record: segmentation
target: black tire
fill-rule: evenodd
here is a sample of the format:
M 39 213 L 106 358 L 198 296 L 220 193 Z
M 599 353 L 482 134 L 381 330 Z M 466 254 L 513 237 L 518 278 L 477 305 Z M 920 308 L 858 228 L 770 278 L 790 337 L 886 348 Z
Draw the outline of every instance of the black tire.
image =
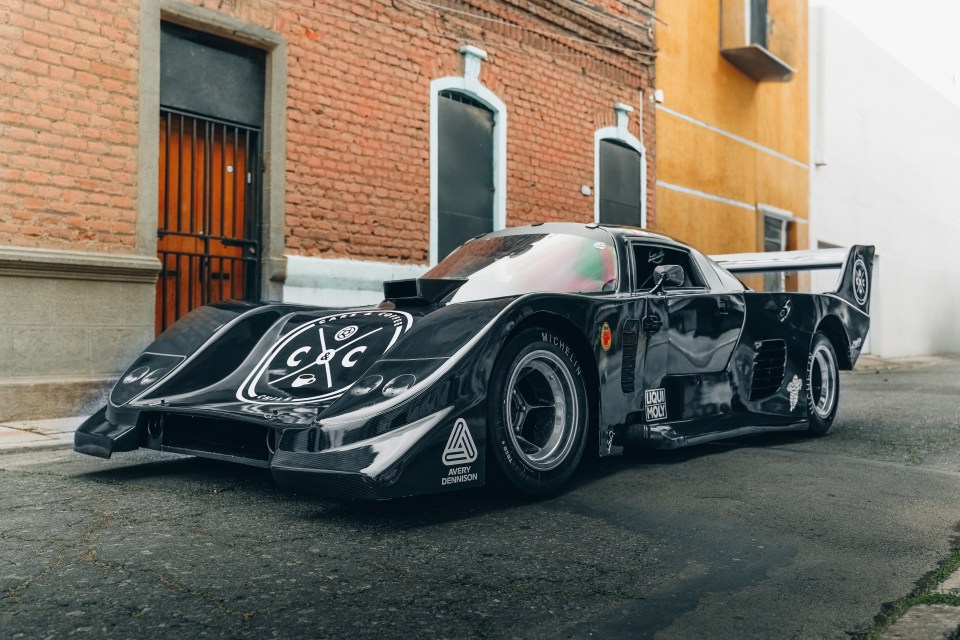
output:
M 833 345 L 824 333 L 817 332 L 812 340 L 805 381 L 806 387 L 809 433 L 818 436 L 825 435 L 831 428 L 839 406 L 840 384 L 838 361 Z
M 488 398 L 488 436 L 489 472 L 527 495 L 542 496 L 557 491 L 567 482 L 576 470 L 585 449 L 590 417 L 584 372 L 575 351 L 562 335 L 548 329 L 533 328 L 522 331 L 510 339 L 502 350 L 492 372 Z

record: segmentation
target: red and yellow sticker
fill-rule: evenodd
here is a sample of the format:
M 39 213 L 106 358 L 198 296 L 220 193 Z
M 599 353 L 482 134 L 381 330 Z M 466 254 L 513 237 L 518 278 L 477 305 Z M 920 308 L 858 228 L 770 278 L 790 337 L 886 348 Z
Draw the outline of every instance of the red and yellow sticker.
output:
M 604 322 L 602 326 L 600 333 L 600 343 L 601 347 L 604 352 L 608 351 L 612 345 L 612 333 L 608 323 Z

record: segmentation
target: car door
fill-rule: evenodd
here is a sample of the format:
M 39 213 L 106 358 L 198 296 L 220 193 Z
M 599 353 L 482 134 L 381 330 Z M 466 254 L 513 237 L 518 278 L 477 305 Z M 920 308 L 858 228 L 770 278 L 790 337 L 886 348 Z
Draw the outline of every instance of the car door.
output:
M 645 301 L 639 325 L 645 356 L 638 361 L 643 371 L 638 371 L 644 420 L 649 425 L 670 423 L 678 434 L 688 435 L 709 431 L 716 418 L 732 410 L 732 393 L 726 368 L 740 335 L 745 315 L 742 291 L 727 291 L 705 260 L 683 247 L 658 245 L 638 242 L 632 248 L 637 286 Z M 684 269 L 684 283 L 655 294 L 650 293 L 655 267 L 668 264 L 677 264 Z
M 674 256 L 672 248 L 662 244 L 635 241 L 628 244 L 628 252 L 633 278 L 633 292 L 635 296 L 624 331 L 624 376 L 630 375 L 630 386 L 624 384 L 624 392 L 630 391 L 635 418 L 649 425 L 669 423 L 664 387 L 668 366 L 670 346 L 669 341 L 669 308 L 665 295 L 650 293 L 654 285 L 654 269 L 662 264 L 671 264 L 670 259 Z M 632 364 L 632 372 L 628 373 L 628 363 Z M 630 352 L 632 344 L 635 352 L 635 358 Z

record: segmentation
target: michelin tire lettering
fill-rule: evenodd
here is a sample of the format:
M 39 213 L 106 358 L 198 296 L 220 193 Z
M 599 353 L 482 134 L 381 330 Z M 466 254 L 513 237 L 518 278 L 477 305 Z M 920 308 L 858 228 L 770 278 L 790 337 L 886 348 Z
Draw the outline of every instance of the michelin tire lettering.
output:
M 582 376 L 582 370 L 575 353 L 562 339 L 548 332 L 541 332 L 541 339 L 542 341 L 553 345 L 559 347 L 570 361 L 571 364 L 575 369 L 577 376 Z

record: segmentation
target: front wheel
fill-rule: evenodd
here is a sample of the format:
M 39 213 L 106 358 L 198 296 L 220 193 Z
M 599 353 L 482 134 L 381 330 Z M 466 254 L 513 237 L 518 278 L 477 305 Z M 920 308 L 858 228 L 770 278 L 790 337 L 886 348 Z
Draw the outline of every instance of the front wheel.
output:
M 510 484 L 528 495 L 544 495 L 559 489 L 575 471 L 584 451 L 588 426 L 588 402 L 584 373 L 574 350 L 566 339 L 548 329 L 527 329 L 519 333 L 506 344 L 497 361 L 491 379 L 488 408 L 489 445 L 498 474 Z
M 807 407 L 809 430 L 813 435 L 825 435 L 831 427 L 837 412 L 839 401 L 839 391 L 840 381 L 836 353 L 830 340 L 822 333 L 818 332 L 814 336 L 808 361 L 806 381 L 807 391 Z

